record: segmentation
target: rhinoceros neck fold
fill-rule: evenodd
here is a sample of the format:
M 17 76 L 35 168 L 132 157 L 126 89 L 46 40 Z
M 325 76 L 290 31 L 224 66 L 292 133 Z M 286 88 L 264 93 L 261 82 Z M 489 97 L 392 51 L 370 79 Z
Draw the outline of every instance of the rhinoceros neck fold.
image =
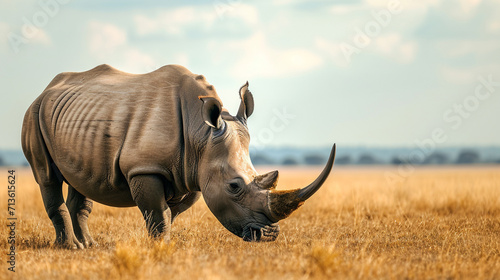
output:
M 201 96 L 212 96 L 218 98 L 212 86 L 208 85 L 204 79 L 193 79 L 189 76 L 184 78 L 182 85 L 179 89 L 179 98 L 181 109 L 181 121 L 183 138 L 183 142 L 181 146 L 183 158 L 182 165 L 182 171 L 183 185 L 177 187 L 184 188 L 187 192 L 202 191 L 198 181 L 199 173 L 198 169 L 200 160 L 205 150 L 209 138 L 211 134 L 211 128 L 206 125 L 201 115 L 201 110 L 203 103 L 198 97 Z

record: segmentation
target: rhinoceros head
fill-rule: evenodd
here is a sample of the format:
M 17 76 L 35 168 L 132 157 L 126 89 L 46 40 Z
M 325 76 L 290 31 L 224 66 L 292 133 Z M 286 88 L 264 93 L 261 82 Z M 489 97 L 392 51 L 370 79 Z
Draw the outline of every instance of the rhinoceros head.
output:
M 273 241 L 277 238 L 279 231 L 278 221 L 287 217 L 319 189 L 327 177 L 333 165 L 335 154 L 335 145 L 334 145 L 326 166 L 318 178 L 307 187 L 300 189 L 281 191 L 275 189 L 278 181 L 278 171 L 274 171 L 261 175 L 257 173 L 252 164 L 249 155 L 249 143 L 250 139 L 246 122 L 248 117 L 252 114 L 254 106 L 253 97 L 249 90 L 248 89 L 248 81 L 240 90 L 241 103 L 237 115 L 233 116 L 223 109 L 218 99 L 211 97 L 199 97 L 203 101 L 202 114 L 205 122 L 210 128 L 211 132 L 201 159 L 198 181 L 205 201 L 211 211 L 226 229 L 247 241 Z

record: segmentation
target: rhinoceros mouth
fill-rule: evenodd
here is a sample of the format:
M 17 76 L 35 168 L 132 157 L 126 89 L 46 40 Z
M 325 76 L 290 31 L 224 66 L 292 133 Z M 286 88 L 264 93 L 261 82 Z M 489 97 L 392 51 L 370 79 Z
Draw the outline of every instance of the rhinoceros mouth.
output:
M 243 231 L 243 240 L 249 242 L 267 242 L 274 241 L 277 237 L 279 233 L 279 226 L 276 222 L 272 224 L 263 226 L 255 224 L 251 224 L 246 226 Z

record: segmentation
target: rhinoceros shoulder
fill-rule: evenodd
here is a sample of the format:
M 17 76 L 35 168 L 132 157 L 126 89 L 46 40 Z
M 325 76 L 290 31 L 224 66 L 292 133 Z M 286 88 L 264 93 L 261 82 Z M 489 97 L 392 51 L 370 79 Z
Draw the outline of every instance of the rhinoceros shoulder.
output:
M 180 65 L 172 64 L 168 65 L 165 65 L 161 67 L 154 71 L 153 72 L 163 73 L 176 72 L 180 74 L 190 75 L 194 75 L 193 73 L 186 68 Z

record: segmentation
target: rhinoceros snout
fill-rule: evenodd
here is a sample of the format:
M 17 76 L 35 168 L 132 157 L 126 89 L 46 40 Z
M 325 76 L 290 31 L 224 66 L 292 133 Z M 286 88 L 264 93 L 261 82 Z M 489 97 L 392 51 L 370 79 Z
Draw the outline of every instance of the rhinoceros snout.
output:
M 279 225 L 276 223 L 264 226 L 254 225 L 256 224 L 248 225 L 243 231 L 243 240 L 249 242 L 269 242 L 274 241 L 277 237 L 279 233 Z

